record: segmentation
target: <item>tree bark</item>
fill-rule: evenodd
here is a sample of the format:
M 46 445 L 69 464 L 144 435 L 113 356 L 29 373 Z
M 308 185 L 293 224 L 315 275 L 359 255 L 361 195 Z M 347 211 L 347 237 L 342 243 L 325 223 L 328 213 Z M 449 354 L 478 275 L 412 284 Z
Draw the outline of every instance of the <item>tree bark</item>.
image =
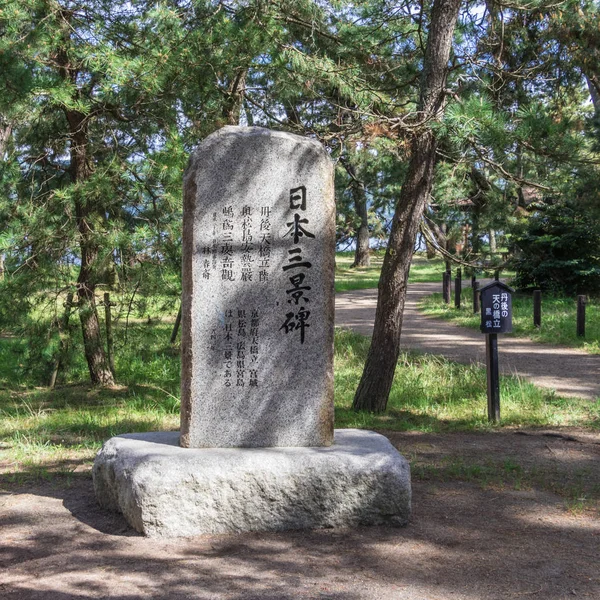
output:
M 341 162 L 346 170 L 351 179 L 350 187 L 354 204 L 355 210 L 359 218 L 360 222 L 355 239 L 355 258 L 352 267 L 370 267 L 370 257 L 369 246 L 370 235 L 368 225 L 368 212 L 366 188 L 363 181 L 357 177 L 355 168 L 348 156 L 341 158 Z
M 379 286 L 378 300 L 373 335 L 362 377 L 355 396 L 353 406 L 354 410 L 385 411 L 399 354 L 403 313 L 409 269 L 420 220 L 432 186 L 436 153 L 436 139 L 431 129 L 427 128 L 411 140 L 411 158 L 394 215 L 391 234 L 383 264 Z M 461 0 L 435 0 L 432 8 L 430 28 L 424 60 L 424 66 L 418 110 L 419 116 L 428 121 L 439 119 L 443 111 L 445 82 L 452 41 Z
M 99 253 L 99 249 L 92 221 L 93 214 L 90 200 L 81 198 L 76 191 L 75 211 L 81 256 L 81 264 L 77 282 L 77 291 L 79 303 L 79 313 L 82 330 L 85 357 L 88 365 L 91 382 L 96 385 L 114 385 L 115 381 L 104 349 L 95 297 L 96 282 L 94 274 Z M 88 136 L 88 124 L 86 116 L 78 111 L 65 110 L 70 130 L 70 164 L 72 181 L 76 184 L 86 181 L 92 174 L 92 166 L 87 154 Z
M 227 98 L 223 107 L 223 119 L 227 125 L 239 125 L 241 111 L 243 104 L 247 73 L 247 69 L 240 68 L 231 82 L 227 94 Z
M 600 115 L 600 79 L 592 74 L 586 74 L 585 77 L 588 88 L 593 105 L 596 113 Z
M 368 225 L 368 221 L 367 198 L 365 186 L 362 182 L 354 182 L 352 187 L 354 199 L 355 209 L 360 220 L 360 224 L 356 236 L 356 241 L 355 258 L 352 267 L 370 267 L 370 258 L 369 243 L 370 237 Z
M 495 230 L 492 228 L 490 228 L 489 233 L 489 242 L 490 252 L 491 254 L 495 254 L 497 252 L 497 248 Z
M 179 311 L 178 311 L 174 325 L 170 339 L 170 344 L 173 345 L 175 344 L 180 326 L 182 317 L 182 309 L 180 305 Z
M 12 126 L 0 119 L 0 159 L 4 160 L 12 133 Z

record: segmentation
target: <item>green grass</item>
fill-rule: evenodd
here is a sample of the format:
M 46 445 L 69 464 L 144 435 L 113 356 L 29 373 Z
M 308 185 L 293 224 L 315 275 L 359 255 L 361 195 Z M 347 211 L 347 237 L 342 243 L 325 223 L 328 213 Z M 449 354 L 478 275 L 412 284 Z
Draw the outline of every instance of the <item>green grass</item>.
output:
M 371 267 L 353 268 L 354 252 L 336 252 L 335 288 L 336 292 L 340 292 L 363 289 L 376 288 L 378 284 L 385 251 L 374 251 L 371 256 Z M 445 262 L 439 258 L 428 259 L 423 254 L 419 253 L 413 256 L 409 277 L 409 283 L 423 283 L 440 282 L 440 288 L 442 274 L 445 269 Z M 502 271 L 503 278 L 514 276 L 514 272 Z M 493 277 L 493 270 L 483 274 L 487 277 Z
M 95 454 L 105 440 L 121 433 L 157 430 L 177 430 L 179 426 L 179 354 L 169 346 L 170 323 L 130 323 L 126 345 L 123 325 L 115 328 L 118 349 L 117 364 L 120 385 L 111 389 L 100 389 L 79 383 L 86 378 L 85 365 L 80 357 L 72 366 L 65 383 L 53 390 L 35 386 L 30 378 L 19 369 L 19 359 L 22 348 L 18 338 L 0 338 L 0 483 L 18 485 L 34 481 L 68 486 L 75 477 L 88 476 Z M 335 340 L 335 402 L 336 426 L 388 430 L 442 433 L 460 431 L 486 431 L 499 428 L 487 422 L 486 378 L 484 368 L 456 364 L 432 355 L 405 354 L 401 356 L 386 414 L 356 413 L 350 408 L 370 343 L 367 338 L 344 330 L 337 330 Z M 451 479 L 475 482 L 487 487 L 508 486 L 518 489 L 536 485 L 560 494 L 570 510 L 587 510 L 597 502 L 600 490 L 590 488 L 587 477 L 556 477 L 544 472 L 532 472 L 515 461 L 494 462 L 490 457 L 482 456 L 481 460 L 466 462 L 459 457 L 451 457 L 441 462 L 410 455 L 414 479 L 443 481 Z M 514 377 L 501 377 L 502 427 L 579 426 L 600 429 L 600 405 L 581 400 L 560 398 Z
M 121 345 L 116 364 L 121 386 L 111 389 L 100 389 L 80 384 L 86 376 L 82 359 L 74 364 L 66 383 L 54 390 L 34 386 L 25 375 L 18 376 L 19 341 L 13 337 L 0 339 L 3 358 L 0 379 L 0 438 L 3 470 L 17 478 L 19 473 L 42 477 L 44 473 L 69 472 L 82 462 L 89 462 L 104 440 L 124 432 L 158 430 L 176 430 L 179 425 L 179 355 L 168 346 L 170 325 L 134 323 L 129 329 L 127 346 Z M 410 354 L 401 357 L 386 413 L 382 415 L 353 412 L 351 406 L 368 348 L 369 339 L 340 329 L 336 334 L 335 371 L 336 426 L 432 432 L 490 430 L 486 412 L 486 379 L 484 368 L 456 364 L 435 356 Z M 501 388 L 503 426 L 523 427 L 576 425 L 598 428 L 600 406 L 580 400 L 560 398 L 513 377 L 502 377 Z M 123 344 L 123 330 L 117 327 L 117 342 Z
M 124 326 L 115 327 L 116 347 L 116 369 L 120 386 L 102 389 L 79 383 L 89 378 L 79 339 L 75 338 L 75 359 L 65 378 L 55 390 L 39 387 L 33 378 L 20 368 L 24 346 L 18 338 L 0 337 L 0 472 L 33 474 L 42 477 L 45 471 L 60 473 L 74 469 L 81 462 L 91 461 L 103 441 L 115 435 L 132 431 L 173 430 L 179 427 L 179 354 L 168 345 L 172 324 L 160 323 L 129 323 L 126 343 Z
M 600 354 L 600 301 L 591 300 L 586 307 L 586 334 L 584 339 L 576 335 L 576 299 L 542 295 L 542 321 L 540 329 L 533 327 L 533 301 L 531 295 L 513 294 L 513 333 L 508 335 L 519 337 L 530 337 L 533 341 L 580 348 L 591 354 Z M 480 328 L 480 316 L 472 313 L 472 288 L 465 288 L 461 296 L 461 310 L 454 309 L 454 300 L 448 305 L 444 303 L 441 293 L 433 294 L 422 301 L 420 307 L 425 314 L 449 320 L 459 325 L 476 329 Z
M 353 252 L 342 252 L 336 254 L 335 288 L 337 292 L 373 288 L 377 288 L 384 255 L 383 251 L 372 252 L 371 261 L 371 266 L 366 268 L 351 268 L 354 258 Z M 412 260 L 409 281 L 411 283 L 435 282 L 439 280 L 444 269 L 444 264 L 442 260 L 438 259 L 429 260 L 422 255 L 415 255 Z
M 355 413 L 351 408 L 353 396 L 359 380 L 369 344 L 369 339 L 347 331 L 338 331 L 336 335 L 336 363 L 335 368 L 336 426 L 431 432 L 466 431 L 485 431 L 494 427 L 487 420 L 486 372 L 484 367 L 454 363 L 434 355 L 405 354 L 401 356 L 385 414 Z M 573 398 L 563 398 L 516 377 L 502 376 L 501 381 L 501 404 L 502 426 L 523 427 L 564 426 L 578 426 L 600 428 L 600 404 Z
M 383 258 L 383 252 L 373 253 L 371 257 L 371 266 L 351 268 L 354 258 L 354 254 L 350 252 L 344 252 L 336 254 L 335 285 L 336 292 L 340 292 L 361 289 L 376 288 L 378 285 Z

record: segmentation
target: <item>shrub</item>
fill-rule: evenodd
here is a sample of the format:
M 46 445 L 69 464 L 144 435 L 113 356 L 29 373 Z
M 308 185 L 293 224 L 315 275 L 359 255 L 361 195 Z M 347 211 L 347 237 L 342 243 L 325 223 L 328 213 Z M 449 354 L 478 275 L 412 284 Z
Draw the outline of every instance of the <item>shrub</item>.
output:
M 516 277 L 513 283 L 518 289 L 531 289 L 535 288 L 568 295 L 581 294 L 596 295 L 600 293 L 600 220 L 591 211 L 586 211 L 579 205 L 573 202 L 551 201 L 536 203 L 533 213 L 528 220 L 524 230 L 513 238 L 515 254 L 514 263 Z

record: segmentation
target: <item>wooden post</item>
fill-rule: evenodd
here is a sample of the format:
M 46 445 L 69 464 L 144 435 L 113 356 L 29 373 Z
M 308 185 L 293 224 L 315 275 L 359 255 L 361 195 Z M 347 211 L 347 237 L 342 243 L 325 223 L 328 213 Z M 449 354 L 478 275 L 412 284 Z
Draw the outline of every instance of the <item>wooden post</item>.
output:
M 114 378 L 115 376 L 114 353 L 114 342 L 112 332 L 112 323 L 111 310 L 110 293 L 106 291 L 103 296 L 104 298 L 105 320 L 107 347 L 107 355 L 109 366 Z
M 447 303 L 446 302 L 446 279 L 447 275 L 446 271 L 443 272 L 442 281 L 442 290 L 443 302 Z
M 475 314 L 479 313 L 480 309 L 479 296 L 479 282 L 475 281 L 472 283 L 473 299 L 473 310 L 474 314 Z
M 581 337 L 585 337 L 585 317 L 586 295 L 577 295 L 577 336 Z
M 444 272 L 443 287 L 443 297 L 446 304 L 450 304 L 451 288 L 451 275 L 450 271 Z
M 457 274 L 455 280 L 455 308 L 460 309 L 461 301 L 462 284 L 461 273 L 461 268 L 457 268 Z
M 63 360 L 67 345 L 63 340 L 61 340 L 58 354 L 54 362 L 49 384 L 49 388 L 52 389 L 55 387 L 57 377 L 61 364 Z M 59 334 L 68 330 L 68 326 L 73 298 L 73 293 L 69 292 L 66 299 L 64 312 L 62 321 L 59 325 Z
M 533 323 L 534 327 L 541 328 L 541 290 L 533 290 Z
M 499 281 L 500 277 L 500 271 L 498 268 L 496 271 L 495 269 L 494 277 L 495 281 Z
M 181 306 L 180 306 L 172 332 L 170 340 L 170 345 L 174 345 L 176 341 L 178 332 L 180 326 L 182 314 L 182 310 Z
M 500 399 L 499 378 L 498 353 L 497 334 L 486 334 L 486 356 L 487 378 L 488 419 L 491 422 L 500 423 Z
M 471 287 L 475 287 L 474 286 L 477 281 L 475 272 L 473 271 L 472 275 L 471 276 Z

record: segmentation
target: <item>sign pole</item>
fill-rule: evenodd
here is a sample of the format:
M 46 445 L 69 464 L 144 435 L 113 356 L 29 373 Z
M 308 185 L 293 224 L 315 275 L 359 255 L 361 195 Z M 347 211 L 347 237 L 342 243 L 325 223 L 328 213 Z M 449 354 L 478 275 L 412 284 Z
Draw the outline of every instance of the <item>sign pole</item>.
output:
M 491 422 L 500 423 L 500 398 L 499 379 L 498 356 L 498 347 L 497 334 L 490 333 L 486 335 L 486 356 L 487 378 L 488 419 Z
M 488 420 L 494 423 L 500 423 L 500 399 L 497 333 L 510 333 L 512 329 L 512 289 L 501 281 L 495 281 L 481 289 L 480 293 L 481 305 L 481 332 L 486 334 L 486 358 L 487 380 Z

